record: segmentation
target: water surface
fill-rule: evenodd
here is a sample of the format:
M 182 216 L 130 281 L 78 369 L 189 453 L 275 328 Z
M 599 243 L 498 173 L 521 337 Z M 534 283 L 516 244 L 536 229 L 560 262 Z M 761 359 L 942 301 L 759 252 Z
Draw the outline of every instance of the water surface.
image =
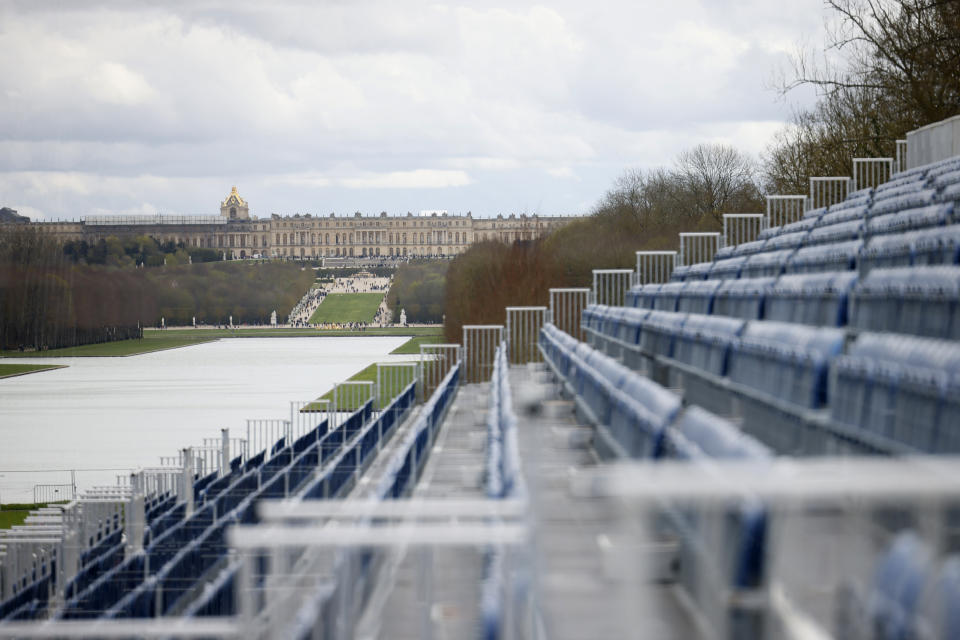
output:
M 415 356 L 386 354 L 406 341 L 405 337 L 318 337 L 309 338 L 252 338 L 230 339 L 130 357 L 16 359 L 24 363 L 68 364 L 67 368 L 0 380 L 0 502 L 31 501 L 34 483 L 69 483 L 69 469 L 76 469 L 80 488 L 116 482 L 116 475 L 138 467 L 158 465 L 160 455 L 172 456 L 183 447 L 201 444 L 203 438 L 219 437 L 221 428 L 230 428 L 232 437 L 245 437 L 247 418 L 289 418 L 291 400 L 311 400 L 372 362 L 409 361 Z

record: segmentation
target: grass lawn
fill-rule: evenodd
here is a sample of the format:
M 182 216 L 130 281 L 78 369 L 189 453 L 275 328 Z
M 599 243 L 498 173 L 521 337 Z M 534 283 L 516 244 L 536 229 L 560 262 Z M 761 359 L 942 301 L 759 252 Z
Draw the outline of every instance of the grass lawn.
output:
M 347 380 L 352 381 L 365 381 L 376 382 L 377 376 L 377 364 L 374 363 L 354 374 Z M 380 391 L 380 404 L 385 407 L 397 395 L 402 392 L 404 387 L 401 380 L 399 385 L 392 389 L 388 383 Z M 324 408 L 324 405 L 320 403 L 314 403 L 308 405 L 300 411 L 305 412 L 316 411 Z M 319 399 L 333 400 L 333 388 L 322 395 Z M 350 410 L 354 410 L 360 406 L 349 406 L 344 408 Z M 361 400 L 365 401 L 366 397 Z
M 0 505 L 0 530 L 10 528 L 22 524 L 28 515 L 30 510 L 35 510 L 49 505 L 45 504 L 9 504 L 5 505 Z
M 54 369 L 64 368 L 67 365 L 20 364 L 14 364 L 0 363 L 0 379 L 10 377 Z
M 309 323 L 332 323 L 371 322 L 383 298 L 383 293 L 347 293 L 345 294 L 329 294 L 319 306 L 310 318 Z
M 442 334 L 438 332 L 432 335 L 418 336 L 412 338 L 391 352 L 391 354 L 413 354 L 420 355 L 420 344 L 438 344 L 444 341 Z

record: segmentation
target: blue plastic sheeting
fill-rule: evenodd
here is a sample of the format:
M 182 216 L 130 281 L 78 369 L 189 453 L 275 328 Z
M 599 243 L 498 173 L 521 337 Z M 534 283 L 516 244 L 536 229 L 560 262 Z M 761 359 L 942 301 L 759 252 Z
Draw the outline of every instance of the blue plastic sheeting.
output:
M 832 211 L 822 216 L 818 222 L 817 227 L 825 227 L 847 222 L 865 219 L 867 214 L 867 206 L 858 206 L 836 211 Z
M 860 280 L 854 290 L 851 323 L 856 328 L 866 331 L 883 331 L 946 339 L 960 339 L 960 266 L 915 266 L 909 267 L 871 270 L 866 277 Z
M 734 249 L 734 256 L 746 256 L 755 254 L 764 251 L 766 240 L 757 240 L 749 242 L 738 244 Z
M 672 357 L 674 342 L 688 315 L 670 312 L 652 311 L 644 322 L 640 337 L 640 344 L 643 350 L 651 354 L 668 357 Z
M 860 334 L 848 353 L 834 361 L 835 389 L 832 395 L 831 415 L 834 420 L 895 441 L 917 451 L 936 453 L 960 453 L 960 425 L 951 409 L 955 407 L 956 397 L 950 393 L 951 383 L 960 379 L 960 343 L 894 334 L 865 332 Z
M 807 239 L 807 245 L 814 245 L 838 243 L 858 239 L 863 233 L 865 226 L 864 220 L 859 219 L 846 222 L 825 226 L 820 226 L 811 231 Z
M 933 227 L 941 227 L 952 222 L 953 214 L 953 203 L 946 203 L 900 211 L 870 218 L 867 223 L 866 230 L 867 235 L 898 233 L 918 229 Z
M 741 270 L 747 260 L 747 256 L 738 256 L 724 259 L 719 259 L 715 261 L 709 274 L 709 279 L 714 280 L 726 280 L 740 278 Z
M 795 249 L 804 245 L 810 232 L 808 231 L 798 231 L 791 233 L 783 233 L 768 240 L 764 248 L 765 253 L 784 249 Z
M 818 326 L 839 327 L 846 326 L 848 322 L 848 303 L 851 292 L 857 281 L 857 272 L 826 272 L 828 273 L 784 275 L 772 286 L 766 298 L 764 318 L 768 320 Z
M 683 459 L 698 459 L 703 458 L 726 459 L 761 460 L 772 458 L 773 454 L 769 449 L 728 421 L 698 407 L 692 406 L 685 410 L 666 432 L 665 445 L 667 457 Z
M 725 317 L 690 314 L 677 334 L 673 350 L 673 359 L 690 365 L 719 376 L 726 376 L 730 349 L 735 339 L 740 336 L 746 325 L 746 320 Z
M 712 311 L 714 296 L 717 290 L 722 283 L 720 280 L 707 280 L 703 281 L 691 281 L 686 283 L 686 285 L 680 292 L 677 299 L 677 311 L 691 313 L 710 314 Z
M 748 320 L 755 320 L 763 317 L 765 300 L 768 291 L 777 278 L 771 277 L 763 277 L 759 278 L 745 278 L 737 280 L 725 280 L 715 294 L 712 314 L 740 318 Z
M 686 265 L 679 265 L 674 267 L 673 271 L 671 273 L 670 282 L 683 282 L 686 280 L 690 267 Z
M 906 210 L 930 206 L 936 201 L 936 189 L 925 189 L 899 194 L 895 194 L 881 200 L 875 199 L 870 209 L 869 214 L 870 218 Z
M 789 323 L 755 321 L 748 324 L 739 342 L 734 344 L 730 357 L 729 377 L 733 381 L 804 408 L 821 408 L 827 402 L 827 375 L 829 361 L 843 351 L 844 331 L 840 329 L 808 327 Z
M 741 278 L 751 278 L 769 276 L 778 276 L 782 273 L 789 259 L 796 250 L 790 249 L 784 249 L 777 251 L 767 252 L 751 255 L 744 265 L 741 271 Z
M 856 268 L 858 258 L 863 247 L 863 240 L 850 240 L 843 242 L 811 246 L 800 248 L 790 259 L 785 268 L 786 274 L 794 274 L 828 272 L 851 270 Z
M 871 626 L 876 632 L 875 637 L 885 640 L 897 640 L 911 638 L 929 637 L 924 631 L 926 626 L 919 605 L 924 589 L 932 577 L 932 553 L 914 532 L 908 531 L 897 536 L 888 551 L 878 563 L 867 605 L 867 610 L 871 618 Z

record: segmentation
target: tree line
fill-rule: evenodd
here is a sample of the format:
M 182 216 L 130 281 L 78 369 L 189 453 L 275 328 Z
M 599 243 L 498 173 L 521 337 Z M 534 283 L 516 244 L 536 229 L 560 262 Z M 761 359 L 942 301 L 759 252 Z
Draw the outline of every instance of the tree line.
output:
M 267 324 L 273 309 L 283 318 L 313 283 L 313 271 L 291 263 L 256 263 L 229 261 L 174 265 L 169 260 L 164 268 L 135 268 L 132 259 L 121 263 L 87 264 L 76 260 L 48 235 L 23 225 L 0 225 L 0 349 L 47 349 L 136 337 L 144 326 L 158 326 L 163 317 L 168 325 L 189 325 L 196 317 L 197 323 L 226 324 L 232 315 L 234 323 Z M 109 237 L 105 243 L 116 248 L 119 244 Z M 114 248 L 108 256 L 120 257 Z
M 445 260 L 421 260 L 402 264 L 396 269 L 391 287 L 387 295 L 387 303 L 392 312 L 394 322 L 399 322 L 401 310 L 406 310 L 406 318 L 409 323 L 438 323 L 443 322 L 446 273 L 450 263 Z
M 505 245 L 493 241 L 476 244 L 454 259 L 448 271 L 445 296 L 446 340 L 460 343 L 464 324 L 503 324 L 505 306 L 547 304 L 549 287 L 590 286 L 593 268 L 634 268 L 637 250 L 676 250 L 680 231 L 719 231 L 724 213 L 759 213 L 765 211 L 764 193 L 807 194 L 810 176 L 850 176 L 852 157 L 894 157 L 896 141 L 915 128 L 960 114 L 960 0 L 826 0 L 832 26 L 827 39 L 830 64 L 815 61 L 809 54 L 796 56 L 791 74 L 778 88 L 785 93 L 798 86 L 813 85 L 821 91 L 814 107 L 796 112 L 792 122 L 782 129 L 759 158 L 729 146 L 703 144 L 679 154 L 672 165 L 646 170 L 630 169 L 619 176 L 586 218 L 566 225 L 542 240 Z

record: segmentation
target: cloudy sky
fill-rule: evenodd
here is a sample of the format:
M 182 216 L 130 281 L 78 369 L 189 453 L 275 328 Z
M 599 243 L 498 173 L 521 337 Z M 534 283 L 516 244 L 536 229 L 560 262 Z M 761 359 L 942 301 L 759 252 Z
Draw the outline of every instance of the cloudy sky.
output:
M 767 87 L 798 43 L 814 47 L 823 34 L 823 12 L 819 0 L 526 2 L 521 0 L 463 3 L 345 0 L 286 2 L 177 2 L 0 0 L 0 203 L 39 219 L 110 213 L 214 214 L 233 184 L 250 203 L 252 214 L 415 212 L 425 208 L 486 215 L 509 213 L 569 214 L 586 212 L 625 168 L 665 165 L 680 151 L 700 142 L 725 142 L 759 154 L 793 107 L 812 100 L 800 92 L 784 103 Z

